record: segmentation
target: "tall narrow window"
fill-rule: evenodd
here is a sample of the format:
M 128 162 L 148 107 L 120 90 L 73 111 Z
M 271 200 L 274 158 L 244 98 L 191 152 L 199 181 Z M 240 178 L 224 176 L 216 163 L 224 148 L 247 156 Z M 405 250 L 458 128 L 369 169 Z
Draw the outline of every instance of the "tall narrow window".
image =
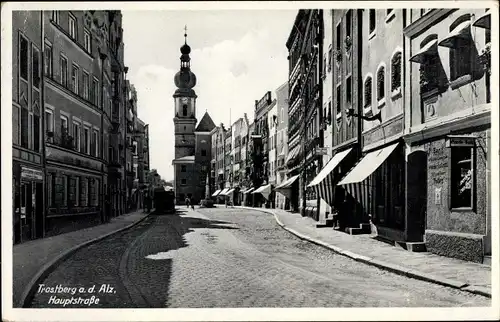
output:
M 382 65 L 382 67 L 380 67 L 377 73 L 377 100 L 379 101 L 385 98 L 385 69 Z
M 336 89 L 336 108 L 337 118 L 339 118 L 341 114 L 341 85 L 338 85 Z
M 29 112 L 28 115 L 28 148 L 33 149 L 33 132 L 34 128 L 33 121 L 33 113 Z
M 393 57 L 391 60 L 391 91 L 393 92 L 401 88 L 402 66 L 401 58 L 402 56 L 401 52 L 397 52 Z
M 79 72 L 79 68 L 75 65 L 73 65 L 72 68 L 71 77 L 72 87 L 72 91 L 76 94 L 80 93 L 79 92 Z
M 88 127 L 84 127 L 84 132 L 83 139 L 84 137 L 83 148 L 84 146 L 83 152 L 87 154 L 90 154 L 90 130 Z
M 83 74 L 83 98 L 88 100 L 89 99 L 90 91 L 90 77 L 88 73 L 84 71 Z
M 473 147 L 453 146 L 451 149 L 451 208 L 473 208 L 473 202 L 475 186 L 474 173 L 474 168 Z
M 73 140 L 76 151 L 80 151 L 81 147 L 81 141 L 80 143 L 81 133 L 81 126 L 78 122 L 74 122 L 73 125 Z
M 40 67 L 40 53 L 38 49 L 33 44 L 32 46 L 32 83 L 35 88 L 40 89 L 40 83 L 41 77 L 40 72 L 41 74 Z
M 75 194 L 74 205 L 78 207 L 80 204 L 80 196 L 81 198 L 80 192 L 81 194 L 80 185 L 80 177 L 75 177 Z
M 99 131 L 97 130 L 93 130 L 93 148 L 94 146 L 93 156 L 98 157 L 99 157 L 99 139 L 98 141 L 99 135 Z
M 183 105 L 183 116 L 187 116 L 188 111 L 188 107 L 185 103 L 185 105 Z
M 99 84 L 98 80 L 94 78 L 92 81 L 91 99 L 92 103 L 97 106 L 98 105 L 99 89 Z
M 351 104 L 352 100 L 352 78 L 350 75 L 346 80 L 346 100 L 348 104 Z
M 347 11 L 346 18 L 346 37 L 352 37 L 352 11 L 351 9 Z
M 57 24 L 61 23 L 60 22 L 60 12 L 58 11 L 52 11 L 52 21 L 56 23 Z
M 76 40 L 77 36 L 77 28 L 76 19 L 70 12 L 69 17 L 69 31 L 70 37 Z
M 68 183 L 69 179 L 67 175 L 63 175 L 62 178 L 62 198 L 61 202 L 62 206 L 67 206 L 68 204 Z
M 369 9 L 369 33 L 370 35 L 375 32 L 376 26 L 376 10 L 374 9 Z
M 29 54 L 29 43 L 27 39 L 24 36 L 20 35 L 19 46 L 19 58 L 20 78 L 26 81 L 28 81 L 28 76 Z
M 339 23 L 336 28 L 336 37 L 337 35 L 336 42 L 336 50 L 337 52 L 341 51 L 341 43 L 342 39 L 341 28 L 341 23 Z
M 85 30 L 84 33 L 84 45 L 87 52 L 91 53 L 91 35 L 89 31 L 87 30 Z
M 464 76 L 472 76 L 473 59 L 472 52 L 474 45 L 470 30 L 470 26 L 465 27 L 461 27 L 465 23 L 470 20 L 470 15 L 468 14 L 460 17 L 450 26 L 450 34 L 458 28 L 462 28 L 460 36 L 454 36 L 453 38 L 445 39 L 446 45 L 441 42 L 438 44 L 449 48 L 450 74 L 450 82 Z
M 45 55 L 44 60 L 45 60 L 44 67 L 44 72 L 46 77 L 52 78 L 53 74 L 53 55 L 52 46 L 48 43 L 46 41 L 44 51 Z
M 29 136 L 28 117 L 28 110 L 25 108 L 21 108 L 21 146 L 25 148 L 28 148 L 29 140 Z
M 371 106 L 372 102 L 372 77 L 367 77 L 364 84 L 364 108 L 367 108 Z
M 60 59 L 60 67 L 61 83 L 62 85 L 67 87 L 68 85 L 68 80 L 67 82 L 68 76 L 68 63 L 67 59 L 63 56 L 61 56 Z
M 33 117 L 33 131 L 32 129 L 33 135 L 33 150 L 39 152 L 40 148 L 40 133 L 41 131 L 40 116 L 36 114 L 34 114 Z
M 49 109 L 46 109 L 45 112 L 45 127 L 47 138 L 47 142 L 53 143 L 54 129 L 54 120 L 53 111 Z

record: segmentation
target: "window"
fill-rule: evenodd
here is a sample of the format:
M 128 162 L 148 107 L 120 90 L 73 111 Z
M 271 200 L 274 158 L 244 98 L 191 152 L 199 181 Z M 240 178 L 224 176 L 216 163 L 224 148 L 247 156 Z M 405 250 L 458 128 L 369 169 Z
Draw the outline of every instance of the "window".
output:
M 49 132 L 53 133 L 51 134 L 53 137 L 54 131 L 54 120 L 53 111 L 49 109 L 46 109 L 45 112 L 45 128 L 48 134 Z
M 12 118 L 12 135 L 13 143 L 17 145 L 21 144 L 20 143 L 19 139 L 20 121 L 20 107 L 13 105 Z
M 34 114 L 33 117 L 32 139 L 33 141 L 33 150 L 38 152 L 40 149 L 40 119 L 39 115 Z
M 337 52 L 341 51 L 341 41 L 342 37 L 341 32 L 341 23 L 339 23 L 336 28 L 336 33 L 337 37 L 336 40 L 336 48 Z
M 350 75 L 346 80 L 346 100 L 348 104 L 351 104 L 352 100 L 352 78 Z
M 323 75 L 321 76 L 326 77 L 327 67 L 327 55 L 325 52 L 323 59 Z M 272 122 L 271 125 L 272 127 Z
M 33 44 L 32 47 L 32 83 L 35 88 L 40 89 L 40 83 L 41 77 L 40 72 L 41 74 L 40 67 L 40 51 Z
M 384 99 L 385 97 L 385 67 L 383 66 L 381 66 L 378 71 L 377 74 L 377 100 L 379 101 Z
M 206 156 L 207 155 L 207 151 L 204 149 L 201 150 L 201 155 L 204 156 Z
M 90 99 L 93 104 L 97 106 L 98 104 L 99 85 L 99 84 L 98 80 L 94 78 L 92 81 L 92 88 L 90 94 Z
M 206 172 L 208 170 L 206 165 L 202 165 L 201 167 L 201 171 Z
M 60 22 L 60 12 L 58 11 L 52 11 L 52 21 L 56 23 L 57 24 L 61 23 Z
M 87 207 L 88 205 L 88 194 L 89 186 L 88 179 L 86 178 L 81 178 L 80 181 L 80 200 L 79 202 L 81 207 Z
M 88 73 L 84 71 L 83 74 L 83 98 L 88 100 L 90 95 L 90 77 Z
M 339 118 L 341 114 L 341 85 L 339 84 L 336 89 L 336 108 L 337 118 Z
M 186 185 L 187 184 L 187 180 L 185 179 L 181 179 L 181 185 Z
M 60 116 L 61 122 L 61 132 L 64 136 L 64 134 L 68 134 L 68 118 L 66 116 L 62 115 Z
M 368 76 L 365 81 L 364 86 L 364 107 L 366 108 L 371 106 L 372 100 L 372 77 L 370 76 Z
M 99 139 L 98 141 L 99 135 L 99 131 L 97 130 L 93 130 L 93 139 L 92 137 L 93 144 L 92 144 L 94 149 L 93 152 L 93 156 L 98 157 L 99 157 Z
M 79 206 L 80 197 L 80 177 L 76 177 L 74 178 L 75 184 L 75 191 L 74 204 L 75 206 Z
M 76 94 L 78 94 L 79 87 L 78 80 L 79 80 L 78 76 L 79 72 L 79 68 L 75 65 L 73 65 L 72 68 L 71 77 L 72 91 Z
M 402 66 L 401 58 L 402 56 L 401 52 L 398 52 L 392 57 L 391 62 L 391 92 L 393 92 L 401 88 Z
M 68 65 L 67 59 L 63 56 L 61 56 L 60 59 L 60 67 L 61 83 L 63 86 L 67 86 L 68 85 L 67 81 L 68 71 Z
M 187 171 L 186 166 L 187 165 L 181 165 L 181 172 L 186 172 Z
M 187 111 L 188 113 L 187 109 L 188 111 L 188 107 L 185 103 L 185 105 L 183 105 L 183 116 L 187 116 Z
M 461 36 L 454 37 L 451 44 L 446 46 L 449 47 L 450 75 L 450 81 L 452 82 L 457 79 L 466 76 L 470 76 L 472 73 L 473 51 L 474 45 L 470 31 L 470 26 Z M 465 21 L 470 20 L 470 15 L 464 15 L 456 20 L 450 27 L 450 32 L 454 30 L 458 26 Z
M 475 188 L 474 171 L 473 147 L 465 146 L 452 146 L 451 151 L 451 208 L 473 208 L 473 201 Z
M 27 39 L 24 36 L 20 35 L 19 46 L 19 65 L 20 71 L 19 71 L 21 79 L 28 81 L 28 77 L 29 51 L 29 43 Z
M 89 31 L 87 30 L 85 30 L 84 33 L 84 46 L 87 51 L 87 52 L 91 53 L 91 36 Z
M 53 55 L 52 46 L 48 43 L 46 41 L 44 51 L 45 55 L 44 59 L 45 61 L 44 65 L 45 69 L 44 70 L 45 76 L 52 78 L 53 74 Z
M 90 154 L 91 151 L 90 146 L 90 130 L 88 127 L 84 127 L 84 135 L 83 140 L 84 138 L 83 147 L 83 152 L 87 154 Z
M 352 10 L 348 10 L 347 14 L 346 15 L 346 37 L 352 37 Z
M 375 9 L 369 9 L 369 34 L 371 35 L 375 32 L 376 24 L 376 13 Z
M 76 19 L 70 12 L 69 17 L 69 31 L 70 37 L 76 40 L 77 36 L 77 28 L 76 23 Z
M 74 144 L 76 151 L 80 151 L 81 145 L 80 139 L 81 137 L 81 126 L 78 122 L 74 122 L 73 125 L 73 138 Z
M 67 175 L 63 175 L 62 178 L 62 191 L 61 205 L 63 206 L 67 206 L 68 202 L 68 177 Z

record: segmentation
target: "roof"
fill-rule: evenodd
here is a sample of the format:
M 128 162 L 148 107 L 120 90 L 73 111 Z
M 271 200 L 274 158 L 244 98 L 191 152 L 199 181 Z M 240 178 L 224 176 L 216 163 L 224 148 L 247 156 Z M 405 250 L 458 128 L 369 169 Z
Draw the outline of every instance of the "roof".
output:
M 215 127 L 215 125 L 213 121 L 209 115 L 206 111 L 195 130 L 195 132 L 211 132 Z

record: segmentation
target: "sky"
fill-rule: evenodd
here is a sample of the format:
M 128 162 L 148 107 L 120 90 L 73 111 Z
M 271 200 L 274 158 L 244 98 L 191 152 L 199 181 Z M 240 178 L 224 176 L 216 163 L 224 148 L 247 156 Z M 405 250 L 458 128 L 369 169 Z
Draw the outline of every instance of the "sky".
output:
M 194 90 L 198 96 L 196 115 L 198 122 L 207 110 L 216 125 L 223 123 L 226 127 L 247 113 L 249 120 L 253 120 L 255 100 L 259 100 L 268 91 L 274 91 L 288 80 L 288 72 L 287 49 L 285 45 L 296 15 L 297 10 L 244 10 L 188 11 L 171 10 L 167 11 L 132 11 L 122 10 L 125 50 L 125 65 L 129 67 L 127 77 L 137 90 L 138 100 L 138 116 L 149 125 L 150 137 L 150 169 L 157 169 L 164 180 L 173 180 L 174 136 L 173 118 L 174 114 L 174 102 L 172 96 L 176 88 L 173 80 L 180 67 L 180 48 L 184 43 L 184 29 L 187 25 L 187 41 L 191 48 L 191 70 L 197 75 L 197 84 Z

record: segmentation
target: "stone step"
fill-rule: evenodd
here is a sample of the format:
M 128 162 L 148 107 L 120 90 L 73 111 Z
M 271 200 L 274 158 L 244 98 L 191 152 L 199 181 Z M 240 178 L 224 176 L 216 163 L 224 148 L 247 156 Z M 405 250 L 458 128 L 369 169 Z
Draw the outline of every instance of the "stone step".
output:
M 329 219 L 327 218 L 324 222 L 318 223 L 316 224 L 316 228 L 333 227 L 333 219 Z
M 491 267 L 491 255 L 487 255 L 483 257 L 483 264 Z
M 426 246 L 424 242 L 411 242 L 395 241 L 394 244 L 397 247 L 399 247 L 411 252 L 426 252 Z
M 351 235 L 355 235 L 364 234 L 363 229 L 361 228 L 346 228 L 346 232 Z

